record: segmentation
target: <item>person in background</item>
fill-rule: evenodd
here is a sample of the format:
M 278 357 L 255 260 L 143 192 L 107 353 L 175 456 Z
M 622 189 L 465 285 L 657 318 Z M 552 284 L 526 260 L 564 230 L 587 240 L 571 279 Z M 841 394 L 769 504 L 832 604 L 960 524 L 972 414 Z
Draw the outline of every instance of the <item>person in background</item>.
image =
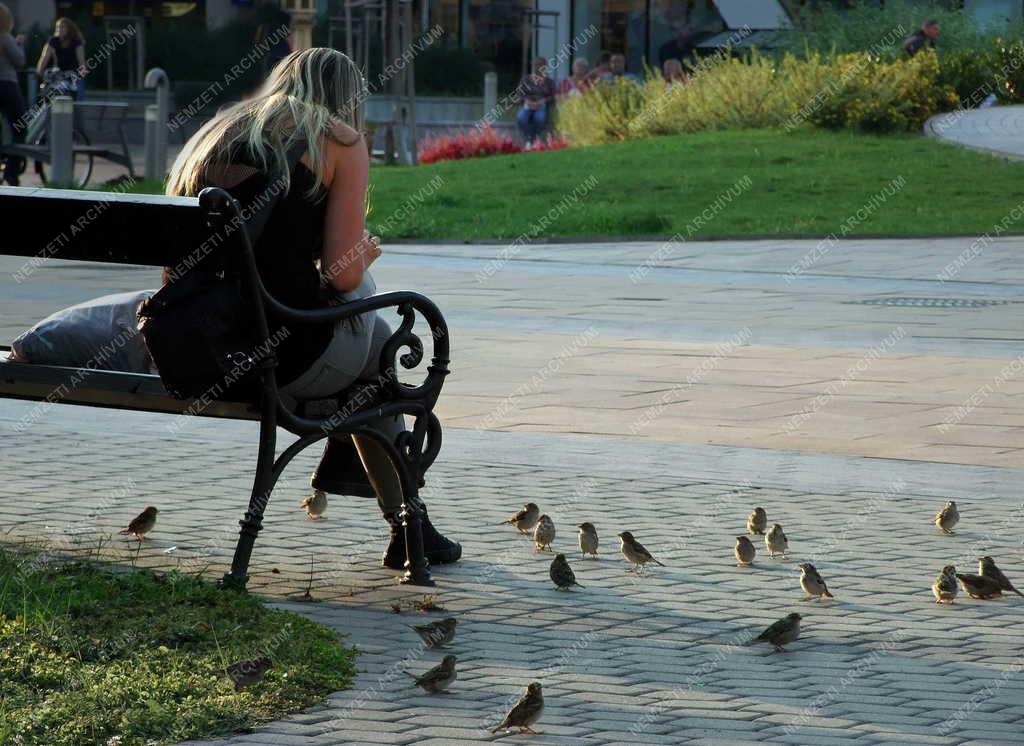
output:
M 516 90 L 522 105 L 517 116 L 517 123 L 528 146 L 533 143 L 547 126 L 550 107 L 555 97 L 555 85 L 553 80 L 547 76 L 547 59 L 542 57 L 536 57 L 533 62 L 533 72 L 523 78 Z
M 572 75 L 562 80 L 559 84 L 556 92 L 557 98 L 563 98 L 572 95 L 577 95 L 586 91 L 592 81 L 588 61 L 584 58 L 578 58 L 573 62 L 572 69 Z
M 592 82 L 603 80 L 603 81 L 612 82 L 615 80 L 611 70 L 611 54 L 607 52 L 602 52 L 599 57 L 598 62 L 591 74 Z
M 624 54 L 617 53 L 610 56 L 610 72 L 615 79 L 622 78 L 638 83 L 642 80 L 633 73 L 626 71 L 626 60 Z
M 266 48 L 262 58 L 264 77 L 282 60 L 288 56 L 292 51 L 290 40 L 290 32 L 291 18 L 289 13 L 281 10 L 273 13 L 268 23 L 260 24 L 257 28 L 254 45 L 258 51 L 263 44 Z
M 906 38 L 903 44 L 903 48 L 909 57 L 913 57 L 925 47 L 934 48 L 936 39 L 941 35 L 941 29 L 937 20 L 931 19 L 924 22 L 921 28 L 914 31 Z
M 40 55 L 36 68 L 41 81 L 45 72 L 52 67 L 58 68 L 60 72 L 74 74 L 76 99 L 81 99 L 84 93 L 86 75 L 88 71 L 85 60 L 85 49 L 84 37 L 75 23 L 67 18 L 59 18 L 56 23 L 54 35 L 46 42 Z
M 690 81 L 684 72 L 680 61 L 675 59 L 668 59 L 663 63 L 662 72 L 664 81 L 670 85 L 676 83 L 686 84 Z
M 26 105 L 18 82 L 17 71 L 25 65 L 25 55 L 23 47 L 25 39 L 24 35 L 13 36 L 12 32 L 15 24 L 14 16 L 5 4 L 0 3 L 0 113 L 7 121 L 11 128 L 14 142 L 23 142 L 25 129 L 23 119 L 26 112 Z M 19 176 L 24 169 L 24 158 L 6 156 L 3 160 L 3 181 L 12 186 L 19 186 Z

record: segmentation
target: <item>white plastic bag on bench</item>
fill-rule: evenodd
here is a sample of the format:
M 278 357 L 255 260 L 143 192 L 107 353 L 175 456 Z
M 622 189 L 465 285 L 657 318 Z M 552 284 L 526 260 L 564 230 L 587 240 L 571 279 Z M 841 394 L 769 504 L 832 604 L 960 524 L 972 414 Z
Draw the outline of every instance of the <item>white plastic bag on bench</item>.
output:
M 149 357 L 139 331 L 136 315 L 139 305 L 153 294 L 155 289 L 109 295 L 66 308 L 47 317 L 19 336 L 12 344 L 12 361 L 19 362 L 144 373 L 151 373 Z

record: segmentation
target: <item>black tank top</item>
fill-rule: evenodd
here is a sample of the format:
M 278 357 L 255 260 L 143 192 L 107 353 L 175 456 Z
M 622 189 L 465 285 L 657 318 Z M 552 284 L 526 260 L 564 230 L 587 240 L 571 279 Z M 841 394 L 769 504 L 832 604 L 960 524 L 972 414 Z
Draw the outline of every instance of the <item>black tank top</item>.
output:
M 319 273 L 314 262 L 321 257 L 327 201 L 325 189 L 311 199 L 307 194 L 315 182 L 313 173 L 300 160 L 292 171 L 289 191 L 279 198 L 254 248 L 259 272 L 268 291 L 282 303 L 299 309 L 314 309 L 328 306 L 322 298 Z M 279 385 L 290 383 L 309 368 L 326 349 L 333 335 L 333 324 L 288 324 L 268 309 L 268 324 L 272 340 L 281 340 L 276 347 Z M 246 208 L 268 191 L 266 174 L 257 173 L 228 190 Z

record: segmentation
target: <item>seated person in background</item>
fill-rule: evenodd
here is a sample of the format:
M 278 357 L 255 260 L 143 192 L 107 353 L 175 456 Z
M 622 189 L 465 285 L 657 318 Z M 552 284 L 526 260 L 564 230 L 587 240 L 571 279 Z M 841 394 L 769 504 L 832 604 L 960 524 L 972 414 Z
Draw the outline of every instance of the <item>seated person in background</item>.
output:
M 516 90 L 522 105 L 517 116 L 517 123 L 527 145 L 531 145 L 540 135 L 547 126 L 550 107 L 555 97 L 555 85 L 553 80 L 546 75 L 547 65 L 546 58 L 538 57 L 533 60 L 533 72 L 523 78 Z
M 607 52 L 602 52 L 598 58 L 598 62 L 591 74 L 591 82 L 601 81 L 614 82 L 614 76 L 611 70 L 611 61 L 612 55 Z
M 639 76 L 633 73 L 626 71 L 626 60 L 624 54 L 617 53 L 610 56 L 610 72 L 615 79 L 622 78 L 638 83 L 642 82 Z
M 562 80 L 559 84 L 557 90 L 557 98 L 563 98 L 570 95 L 577 95 L 586 91 L 591 84 L 592 80 L 589 70 L 588 61 L 584 58 L 578 58 L 573 62 L 572 69 L 572 75 Z
M 662 70 L 663 78 L 668 85 L 676 83 L 685 84 L 689 83 L 689 79 L 685 74 L 680 60 L 670 59 L 664 62 Z
M 364 231 L 369 160 L 363 133 L 367 84 L 354 62 L 334 49 L 314 48 L 288 54 L 253 97 L 222 110 L 186 144 L 169 174 L 167 194 L 194 197 L 206 186 L 217 185 L 230 191 L 243 206 L 252 205 L 265 194 L 295 143 L 305 151 L 287 177 L 286 190 L 275 205 L 255 249 L 258 270 L 271 295 L 295 308 L 314 309 L 374 294 L 376 288 L 367 269 L 381 256 L 380 240 Z M 377 379 L 381 348 L 390 335 L 389 325 L 375 312 L 333 324 L 291 325 L 268 309 L 271 338 L 282 339 L 277 349 L 280 390 L 296 399 L 329 398 L 359 380 Z M 375 497 L 392 532 L 383 560 L 385 568 L 402 569 L 407 554 L 399 515 L 404 498 L 400 481 L 385 451 L 371 437 L 342 435 L 330 438 L 312 483 L 315 488 L 334 493 Z M 434 565 L 455 562 L 461 555 L 461 546 L 440 535 L 424 513 L 423 536 L 427 559 Z M 405 428 L 402 416 L 380 420 L 377 428 L 394 438 Z
M 935 49 L 935 40 L 940 36 L 941 32 L 940 24 L 935 19 L 931 19 L 924 22 L 921 28 L 914 31 L 904 40 L 903 48 L 909 57 L 914 57 L 918 52 L 927 47 Z

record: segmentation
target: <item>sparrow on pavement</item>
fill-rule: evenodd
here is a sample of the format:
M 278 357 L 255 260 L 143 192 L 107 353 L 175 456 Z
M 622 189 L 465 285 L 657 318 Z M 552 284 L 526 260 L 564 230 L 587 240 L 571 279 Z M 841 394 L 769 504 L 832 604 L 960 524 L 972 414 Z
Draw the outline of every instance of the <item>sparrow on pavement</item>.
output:
M 262 656 L 254 659 L 236 661 L 227 666 L 227 673 L 234 684 L 236 692 L 240 691 L 262 680 L 266 671 L 273 667 L 269 657 Z
M 573 586 L 585 587 L 576 582 L 574 573 L 566 559 L 565 554 L 559 554 L 552 560 L 549 571 L 550 577 L 558 589 L 563 590 L 567 590 Z
M 807 595 L 803 600 L 809 600 L 815 598 L 819 599 L 823 597 L 828 598 L 833 598 L 827 587 L 825 582 L 813 564 L 809 563 L 804 563 L 799 566 L 801 572 L 800 583 L 801 587 Z
M 537 522 L 539 514 L 539 508 L 534 502 L 527 502 L 522 509 L 498 525 L 504 525 L 509 524 L 513 525 L 522 533 L 529 533 L 534 527 Z
M 579 545 L 582 554 L 587 555 L 597 556 L 598 540 L 596 529 L 592 523 L 584 522 L 579 525 Z
M 952 604 L 956 598 L 959 588 L 957 581 L 955 566 L 949 565 L 943 567 L 935 579 L 932 584 L 932 591 L 937 603 Z
M 752 640 L 748 644 L 764 641 L 773 645 L 774 650 L 780 652 L 787 652 L 783 646 L 797 640 L 800 633 L 800 623 L 802 616 L 797 613 L 790 613 L 789 615 L 771 625 L 757 637 Z
M 767 527 L 767 518 L 766 511 L 761 507 L 755 507 L 747 517 L 747 533 L 755 535 L 763 535 Z
M 545 548 L 550 551 L 550 545 L 553 541 L 555 537 L 555 526 L 551 518 L 546 514 L 540 516 L 534 529 L 533 537 L 535 545 L 535 553 Z
M 754 545 L 746 535 L 737 535 L 734 550 L 735 555 L 738 565 L 751 565 L 756 555 L 756 550 Z
M 144 536 L 154 528 L 158 511 L 156 507 L 149 506 L 130 522 L 127 527 L 119 532 L 121 534 L 131 534 L 141 542 Z
M 434 649 L 442 649 L 453 640 L 457 624 L 457 620 L 451 617 L 421 625 L 409 625 L 420 637 L 427 646 Z
M 327 507 L 327 496 L 325 492 L 321 490 L 315 490 L 313 494 L 307 497 L 301 501 L 300 507 L 305 509 L 307 514 L 307 518 L 311 520 L 320 520 Z
M 517 728 L 520 733 L 527 732 L 537 734 L 531 726 L 537 722 L 543 713 L 544 703 L 541 684 L 537 682 L 532 682 L 518 701 L 511 709 L 499 725 L 490 731 L 495 734 L 498 730 L 506 730 Z
M 1011 592 L 1024 597 L 1024 593 L 1015 588 L 1006 576 L 998 567 L 992 557 L 988 556 L 984 556 L 979 559 L 979 574 L 984 577 L 989 578 L 995 581 L 999 584 L 1001 590 Z
M 963 588 L 971 598 L 980 599 L 993 599 L 1002 597 L 1002 590 L 999 582 L 990 577 L 968 573 L 956 573 L 956 577 L 960 582 Z
M 447 693 L 447 689 L 457 678 L 455 667 L 457 660 L 456 655 L 446 655 L 441 663 L 419 676 L 413 674 L 406 671 L 407 675 L 414 679 L 415 684 L 430 694 Z
M 656 559 L 651 554 L 641 543 L 637 541 L 629 531 L 625 531 L 617 534 L 621 541 L 621 551 L 626 560 L 634 564 L 634 568 L 627 568 L 627 572 L 634 572 L 643 573 L 644 566 L 648 563 L 652 562 L 660 566 L 665 567 L 663 563 Z
M 953 528 L 958 522 L 960 517 L 957 506 L 955 501 L 950 500 L 946 502 L 943 508 L 934 516 L 933 520 L 934 524 L 946 534 L 953 534 Z
M 765 542 L 769 558 L 773 558 L 777 554 L 781 554 L 784 559 L 788 546 L 788 540 L 780 524 L 774 523 L 765 535 Z

